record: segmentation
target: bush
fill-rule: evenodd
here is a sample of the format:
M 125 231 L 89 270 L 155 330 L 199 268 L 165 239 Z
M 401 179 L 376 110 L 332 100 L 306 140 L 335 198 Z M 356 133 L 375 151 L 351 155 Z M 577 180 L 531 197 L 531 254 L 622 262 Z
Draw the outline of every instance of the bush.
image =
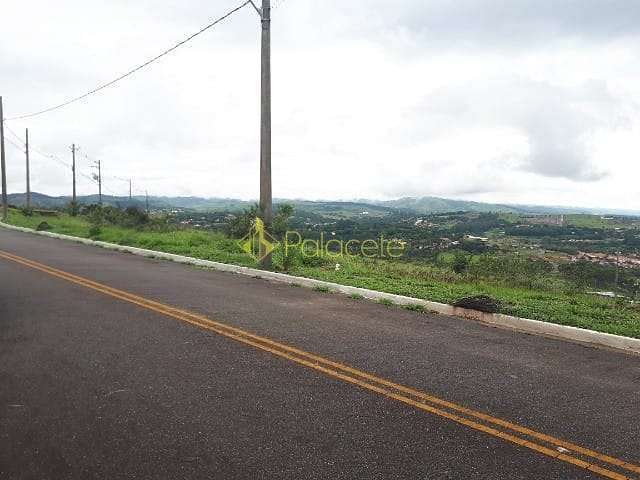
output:
M 33 216 L 33 212 L 34 214 L 33 208 L 24 206 L 26 207 L 24 207 L 20 208 L 20 212 L 25 216 Z
M 140 227 L 145 225 L 149 223 L 149 215 L 144 211 L 134 206 L 129 206 L 124 211 L 124 215 L 122 219 L 124 227 Z
M 477 295 L 479 296 L 466 297 L 461 299 L 454 303 L 454 306 L 464 308 L 475 310 L 488 313 L 497 313 L 500 311 L 501 305 L 499 301 L 486 295 Z
M 257 204 L 254 204 L 248 209 L 243 210 L 243 212 L 233 217 L 228 223 L 225 228 L 227 234 L 233 238 L 242 238 L 247 235 L 250 231 L 258 214 L 259 209 Z
M 278 249 L 279 256 L 281 256 L 282 269 L 286 272 L 292 271 L 291 270 L 302 263 L 302 256 L 299 248 L 288 248 L 287 251 L 281 245 Z
M 89 237 L 91 238 L 95 238 L 99 236 L 102 232 L 102 230 L 100 226 L 98 225 L 92 225 L 89 230 L 88 233 Z
M 259 205 L 255 204 L 248 209 L 243 210 L 242 213 L 233 216 L 226 226 L 226 233 L 233 238 L 242 238 L 249 233 L 254 224 L 256 217 L 260 217 Z M 286 204 L 280 204 L 272 220 L 272 223 L 268 233 L 277 238 L 282 238 L 285 234 L 288 228 L 290 218 L 293 214 L 294 210 L 293 206 Z
M 45 221 L 43 221 L 39 223 L 36 228 L 37 231 L 44 231 L 52 229 L 52 227 Z
M 73 216 L 77 216 L 80 212 L 80 206 L 76 200 L 76 202 L 72 201 L 71 201 L 66 205 L 65 210 L 69 215 Z
M 467 255 L 461 251 L 456 251 L 454 255 L 452 266 L 452 270 L 456 273 L 460 274 L 466 272 L 469 266 L 470 261 Z

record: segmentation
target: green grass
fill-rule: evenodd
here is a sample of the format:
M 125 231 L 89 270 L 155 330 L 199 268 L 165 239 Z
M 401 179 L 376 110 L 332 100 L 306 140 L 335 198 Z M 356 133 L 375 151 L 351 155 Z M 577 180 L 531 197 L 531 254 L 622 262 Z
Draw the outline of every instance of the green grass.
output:
M 382 305 L 389 306 L 395 306 L 395 303 L 392 301 L 387 299 L 381 298 L 383 299 L 378 300 L 378 303 Z
M 129 229 L 117 226 L 103 225 L 100 229 L 100 233 L 91 237 L 96 240 L 183 255 L 191 256 L 203 259 L 245 266 L 255 266 L 255 262 L 242 251 L 235 241 L 226 237 L 222 234 L 191 230 L 182 230 L 166 232 L 157 232 Z M 57 217 L 25 216 L 15 210 L 9 210 L 9 223 L 19 226 L 35 229 L 40 222 L 45 221 L 52 227 L 49 231 L 64 234 L 82 237 L 89 237 L 90 224 L 83 217 L 72 217 L 62 213 Z
M 640 338 L 640 308 L 619 304 L 613 299 L 600 298 L 584 294 L 572 294 L 559 291 L 530 289 L 483 282 L 472 282 L 454 274 L 427 264 L 369 259 L 355 257 L 340 259 L 341 268 L 336 272 L 335 261 L 310 265 L 297 264 L 288 272 L 294 275 L 450 304 L 464 297 L 485 294 L 500 301 L 503 307 L 502 312 L 507 314 L 626 336 Z M 97 240 L 184 255 L 231 264 L 256 267 L 255 261 L 243 252 L 235 241 L 218 233 L 190 230 L 181 230 L 166 232 L 156 232 L 128 229 L 115 226 L 102 226 L 99 234 L 93 237 Z M 62 214 L 58 217 L 23 216 L 19 211 L 10 210 L 9 223 L 34 229 L 43 219 L 52 227 L 50 231 L 83 237 L 89 237 L 90 224 L 81 217 L 72 217 Z M 327 287 L 319 287 L 318 291 L 328 292 Z
M 565 220 L 568 225 L 576 227 L 589 228 L 613 228 L 625 225 L 620 224 L 614 220 L 610 220 L 598 215 L 576 214 L 565 215 Z
M 405 309 L 416 312 L 423 313 L 425 312 L 425 308 L 423 305 L 415 304 L 409 304 L 401 306 Z

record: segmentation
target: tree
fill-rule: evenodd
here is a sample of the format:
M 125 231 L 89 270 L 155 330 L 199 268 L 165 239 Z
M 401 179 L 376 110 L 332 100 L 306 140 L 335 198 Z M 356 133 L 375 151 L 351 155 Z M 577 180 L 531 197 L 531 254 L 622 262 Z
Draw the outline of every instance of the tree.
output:
M 249 208 L 244 210 L 239 214 L 234 216 L 229 222 L 226 227 L 226 232 L 230 237 L 237 238 L 241 238 L 248 234 L 252 227 L 258 214 L 259 207 L 256 203 Z
M 284 237 L 289 226 L 289 221 L 292 216 L 294 212 L 294 207 L 289 204 L 280 204 L 278 208 L 276 215 L 274 216 L 271 230 L 273 235 L 280 237 Z
M 464 252 L 460 251 L 456 251 L 454 255 L 452 266 L 453 272 L 460 274 L 466 272 L 469 266 L 470 261 L 468 256 Z

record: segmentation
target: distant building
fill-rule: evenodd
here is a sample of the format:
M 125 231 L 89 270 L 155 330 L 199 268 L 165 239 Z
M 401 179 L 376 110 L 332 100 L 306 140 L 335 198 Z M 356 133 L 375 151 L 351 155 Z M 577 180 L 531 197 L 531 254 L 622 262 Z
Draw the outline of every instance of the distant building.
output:
M 522 221 L 527 224 L 540 225 L 548 225 L 563 226 L 566 224 L 565 215 L 531 215 L 524 217 L 522 217 Z
M 611 266 L 616 264 L 622 268 L 640 268 L 640 257 L 632 255 L 621 255 L 593 252 L 577 252 L 579 253 L 571 257 L 571 260 L 575 262 L 580 261 L 587 261 L 605 266 L 607 265 Z
M 474 241 L 487 242 L 489 241 L 489 238 L 485 237 L 469 235 L 465 235 L 465 239 Z

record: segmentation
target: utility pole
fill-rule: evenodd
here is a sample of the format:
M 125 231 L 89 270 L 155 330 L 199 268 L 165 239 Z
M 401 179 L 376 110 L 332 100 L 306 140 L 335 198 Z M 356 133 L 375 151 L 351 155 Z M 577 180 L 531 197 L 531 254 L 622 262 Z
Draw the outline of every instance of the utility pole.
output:
M 149 204 L 148 191 L 145 191 L 145 200 L 146 210 L 147 216 L 149 213 Z
M 76 154 L 77 148 L 75 144 L 72 144 L 71 150 L 72 152 L 72 173 L 73 179 L 72 202 L 72 210 L 75 211 L 76 205 Z
M 8 216 L 8 201 L 7 194 L 6 171 L 5 154 L 4 131 L 3 99 L 1 95 L 0 98 L 0 166 L 1 174 L 2 196 L 2 217 L 5 222 Z
M 261 134 L 260 157 L 260 211 L 266 230 L 270 230 L 272 219 L 272 189 L 271 166 L 271 37 L 271 11 L 270 0 L 262 0 L 262 7 L 260 11 L 262 32 L 261 43 Z M 261 264 L 265 268 L 270 268 L 272 264 L 271 254 L 266 254 L 265 246 L 261 244 L 260 249 Z
M 103 202 L 102 201 L 102 187 L 101 168 L 101 161 L 99 160 L 97 162 L 98 172 L 98 176 L 99 196 L 99 203 L 102 207 Z
M 133 180 L 129 179 L 129 197 L 130 203 L 132 200 L 132 181 Z
M 30 170 L 29 147 L 29 131 L 27 127 L 25 130 L 25 146 L 26 168 L 26 205 L 27 209 L 31 209 L 31 199 L 30 176 Z
M 92 173 L 92 176 L 93 180 L 97 182 L 99 189 L 99 203 L 102 207 L 102 188 L 101 167 L 101 162 L 99 159 L 94 164 L 93 166 L 98 168 L 98 174 Z

